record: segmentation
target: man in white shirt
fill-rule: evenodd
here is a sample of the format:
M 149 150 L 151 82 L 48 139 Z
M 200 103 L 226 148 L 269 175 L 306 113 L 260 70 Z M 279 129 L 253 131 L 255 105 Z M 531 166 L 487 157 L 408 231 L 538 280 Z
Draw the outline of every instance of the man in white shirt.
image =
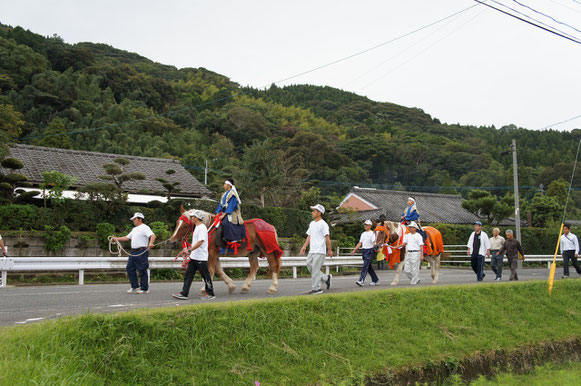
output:
M 362 248 L 363 265 L 360 277 L 356 284 L 363 287 L 368 271 L 373 282 L 369 284 L 377 287 L 379 280 L 371 264 L 371 261 L 373 257 L 373 249 L 375 241 L 375 233 L 371 230 L 372 224 L 372 220 L 366 220 L 364 223 L 365 232 L 361 233 L 360 240 L 350 255 L 354 255 L 359 248 Z
M 149 279 L 148 274 L 149 264 L 148 262 L 149 250 L 153 248 L 156 237 L 150 227 L 144 223 L 144 214 L 137 212 L 129 219 L 133 222 L 134 227 L 128 235 L 123 237 L 117 237 L 113 236 L 113 240 L 122 242 L 127 241 L 131 241 L 131 251 L 126 268 L 131 285 L 131 287 L 126 293 L 149 294 Z M 138 281 L 137 272 L 139 272 L 140 282 Z
M 560 240 L 560 247 L 563 259 L 563 274 L 562 278 L 569 278 L 569 259 L 578 274 L 581 275 L 581 268 L 578 261 L 579 253 L 579 244 L 578 239 L 576 235 L 570 232 L 570 225 L 566 223 L 563 227 L 563 233 Z
M 420 262 L 424 260 L 423 249 L 424 244 L 422 235 L 420 235 L 417 231 L 418 226 L 414 220 L 408 226 L 409 233 L 405 234 L 400 248 L 406 247 L 406 251 L 403 270 L 409 278 L 412 285 L 420 284 L 419 275 Z
M 194 212 L 192 219 L 195 226 L 192 238 L 192 242 L 191 246 L 183 250 L 184 253 L 190 253 L 190 259 L 185 274 L 183 287 L 181 292 L 172 295 L 175 299 L 187 300 L 192 282 L 194 278 L 196 271 L 199 270 L 205 284 L 206 295 L 202 297 L 202 300 L 210 300 L 215 298 L 212 281 L 208 267 L 208 232 L 207 228 L 203 222 L 204 213 L 198 210 Z
M 312 279 L 312 290 L 308 293 L 312 295 L 324 293 L 321 287 L 321 281 L 326 282 L 326 288 L 330 289 L 331 285 L 332 275 L 326 275 L 320 271 L 324 263 L 325 255 L 332 257 L 333 255 L 331 248 L 331 244 L 328 224 L 322 219 L 325 209 L 323 205 L 318 204 L 314 206 L 311 206 L 313 221 L 311 222 L 307 231 L 307 237 L 305 242 L 301 249 L 300 253 L 305 254 L 307 246 L 309 246 L 309 252 L 307 260 L 307 267 L 311 273 Z
M 486 233 L 482 231 L 482 223 L 479 221 L 475 221 L 475 231 L 470 236 L 467 245 L 468 249 L 467 253 L 471 256 L 471 263 L 473 271 L 477 274 L 477 281 L 481 282 L 485 276 L 484 271 L 485 256 L 490 256 L 490 242 Z

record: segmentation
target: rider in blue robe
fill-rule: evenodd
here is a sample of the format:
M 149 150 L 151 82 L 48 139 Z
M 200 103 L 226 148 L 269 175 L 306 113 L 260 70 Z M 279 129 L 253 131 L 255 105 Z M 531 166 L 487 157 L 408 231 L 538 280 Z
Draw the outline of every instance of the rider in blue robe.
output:
M 419 223 L 419 218 L 420 216 L 416 206 L 416 200 L 412 197 L 408 197 L 408 206 L 402 214 L 401 221 L 405 226 L 413 221 Z M 426 232 L 419 226 L 416 231 L 421 234 L 425 242 L 427 236 Z
M 216 210 L 216 214 L 221 216 L 222 220 L 221 225 L 223 228 L 223 236 L 226 241 L 238 241 L 243 240 L 246 236 L 246 231 L 240 208 L 241 201 L 240 199 L 232 178 L 228 178 L 225 182 L 224 187 L 225 191 Z

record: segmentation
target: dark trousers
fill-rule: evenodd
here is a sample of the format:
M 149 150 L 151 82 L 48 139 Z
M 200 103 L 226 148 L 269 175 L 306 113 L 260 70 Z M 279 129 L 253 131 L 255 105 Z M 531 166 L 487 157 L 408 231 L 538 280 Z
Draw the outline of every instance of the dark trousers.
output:
M 471 265 L 474 272 L 476 273 L 478 281 L 482 281 L 484 276 L 484 264 L 485 258 L 483 255 L 479 255 L 477 250 L 471 254 Z
M 575 255 L 575 251 L 573 250 L 566 250 L 568 251 L 563 251 L 562 255 L 563 257 L 563 268 L 564 276 L 569 276 L 569 260 L 571 260 L 573 266 L 578 274 L 581 274 L 581 268 L 579 264 L 578 259 Z
M 141 288 L 141 290 L 146 291 L 149 289 L 148 279 L 149 279 L 147 271 L 149 267 L 148 258 L 149 254 L 149 250 L 146 248 L 142 248 L 138 249 L 132 250 L 127 262 L 126 269 L 131 285 L 133 289 Z M 141 283 L 141 287 L 138 280 L 137 273 L 139 273 Z
M 508 261 L 511 272 L 510 279 L 511 281 L 516 280 L 518 280 L 517 270 L 518 262 L 518 255 L 514 256 L 507 256 Z
M 367 273 L 371 276 L 372 282 L 377 283 L 379 280 L 371 264 L 371 261 L 373 257 L 373 249 L 362 249 L 363 265 L 360 277 L 358 282 L 364 283 Z
M 185 275 L 184 280 L 183 288 L 181 294 L 187 297 L 189 294 L 190 288 L 195 275 L 196 271 L 199 270 L 205 284 L 205 290 L 208 295 L 214 296 L 212 281 L 209 271 L 207 261 L 200 261 L 191 259 L 188 264 Z
M 499 254 L 499 250 L 491 250 L 491 260 L 490 264 L 492 271 L 496 274 L 496 278 L 501 278 L 502 274 L 503 254 Z

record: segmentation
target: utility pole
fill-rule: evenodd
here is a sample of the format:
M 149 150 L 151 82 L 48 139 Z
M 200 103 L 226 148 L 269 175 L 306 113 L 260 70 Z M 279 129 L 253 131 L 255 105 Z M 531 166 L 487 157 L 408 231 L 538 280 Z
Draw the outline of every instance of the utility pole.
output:
M 512 141 L 513 165 L 514 192 L 515 208 L 515 213 L 516 239 L 520 242 L 522 242 L 521 237 L 520 207 L 519 202 L 519 194 L 518 175 L 517 156 L 517 152 L 516 141 L 514 138 Z M 522 260 L 518 259 L 518 268 L 522 268 Z
M 204 185 L 207 185 L 208 166 L 208 161 L 206 158 L 205 163 L 205 170 L 204 181 Z

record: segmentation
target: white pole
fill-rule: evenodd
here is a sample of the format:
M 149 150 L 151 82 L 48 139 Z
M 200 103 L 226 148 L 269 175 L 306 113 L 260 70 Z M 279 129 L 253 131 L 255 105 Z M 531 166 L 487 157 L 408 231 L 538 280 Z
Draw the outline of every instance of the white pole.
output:
M 79 285 L 84 285 L 84 270 L 80 269 L 82 270 L 79 270 Z
M 293 279 L 296 279 L 297 277 L 297 267 L 295 266 L 292 267 L 293 275 Z
M 1 280 L 0 287 L 6 287 L 7 283 L 7 271 L 2 271 L 1 274 Z
M 207 181 L 208 167 L 208 161 L 206 158 L 205 163 L 205 169 L 204 184 L 207 185 Z

